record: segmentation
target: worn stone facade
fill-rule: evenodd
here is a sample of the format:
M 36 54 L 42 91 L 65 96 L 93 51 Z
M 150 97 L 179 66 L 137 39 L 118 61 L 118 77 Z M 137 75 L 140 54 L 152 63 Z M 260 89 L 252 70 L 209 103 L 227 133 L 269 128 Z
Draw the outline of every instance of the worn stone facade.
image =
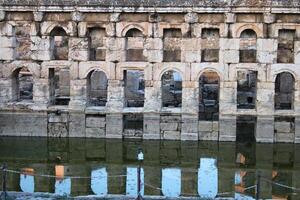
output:
M 127 138 L 193 140 L 206 140 L 235 141 L 237 137 L 237 117 L 254 116 L 253 136 L 257 142 L 300 142 L 300 22 L 299 0 L 289 1 L 280 0 L 202 1 L 183 0 L 169 1 L 108 1 L 102 0 L 80 1 L 32 1 L 0 0 L 0 135 L 68 137 Z

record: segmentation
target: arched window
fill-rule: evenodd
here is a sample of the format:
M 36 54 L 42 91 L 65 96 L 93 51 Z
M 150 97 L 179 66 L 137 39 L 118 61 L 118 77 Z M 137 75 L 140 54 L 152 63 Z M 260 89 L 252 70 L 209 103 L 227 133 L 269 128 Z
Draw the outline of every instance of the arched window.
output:
M 27 67 L 21 67 L 23 68 L 18 68 L 13 74 L 12 85 L 13 89 L 12 100 L 14 101 L 33 100 L 33 78 L 32 74 Z
M 280 63 L 293 63 L 294 61 L 294 42 L 296 35 L 296 30 L 282 29 L 278 31 L 278 43 L 277 58 L 277 62 Z
M 125 93 L 125 106 L 128 107 L 143 107 L 144 105 L 145 84 L 144 77 L 144 72 L 140 70 L 128 70 L 124 71 L 124 79 L 125 87 L 124 85 Z
M 69 38 L 67 34 L 63 28 L 61 27 L 55 27 L 51 32 L 50 34 L 51 38 L 51 45 L 53 52 L 53 56 L 52 56 L 54 60 L 68 60 L 69 46 L 68 47 Z
M 89 73 L 87 81 L 88 81 L 87 86 L 88 86 L 87 90 L 88 104 L 92 106 L 105 106 L 107 101 L 107 94 L 108 80 L 106 75 L 104 72 L 96 70 L 93 71 Z
M 293 109 L 294 94 L 295 80 L 292 74 L 288 72 L 282 72 L 276 76 L 275 85 L 275 109 L 281 110 L 286 109 L 284 110 Z
M 255 31 L 251 29 L 247 29 L 243 31 L 240 36 L 240 62 L 245 63 L 252 63 L 256 62 L 256 53 L 257 55 L 256 49 L 257 43 L 257 36 Z
M 199 79 L 199 119 L 202 120 L 218 120 L 219 110 L 219 77 L 217 73 L 211 71 L 207 71 L 202 74 Z
M 105 61 L 106 53 L 106 51 L 104 41 L 104 37 L 106 36 L 106 32 L 104 28 L 91 28 L 88 30 L 89 44 L 89 56 L 90 60 L 95 61 Z
M 178 72 L 171 70 L 166 72 L 162 75 L 162 106 L 165 107 L 181 107 L 182 101 L 182 80 L 181 76 Z
M 142 32 L 136 28 L 133 28 L 127 31 L 125 36 L 126 38 L 126 61 L 144 61 L 146 60 L 143 54 L 144 44 L 144 36 Z

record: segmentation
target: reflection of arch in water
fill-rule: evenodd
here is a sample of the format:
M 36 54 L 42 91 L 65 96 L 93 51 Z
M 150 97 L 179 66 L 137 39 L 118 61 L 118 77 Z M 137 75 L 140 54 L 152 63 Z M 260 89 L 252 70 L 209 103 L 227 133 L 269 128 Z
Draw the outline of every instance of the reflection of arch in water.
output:
M 167 169 L 162 169 L 162 194 L 167 197 L 179 197 L 181 192 L 181 170 L 176 168 L 165 168 Z
M 215 198 L 218 192 L 218 170 L 216 164 L 216 159 L 212 158 L 201 158 L 200 161 L 200 167 L 198 170 L 198 195 L 199 193 L 200 197 L 209 198 Z
M 138 195 L 138 168 L 134 167 L 127 167 L 126 187 L 126 195 L 134 197 L 137 197 Z M 143 197 L 144 193 L 144 171 L 142 167 L 141 169 L 141 194 Z
M 107 173 L 106 168 L 98 168 L 100 169 L 96 169 L 91 172 L 91 188 L 94 194 L 101 196 L 104 196 L 108 194 L 108 190 L 107 181 L 108 183 L 107 177 Z
M 34 180 L 34 176 L 30 175 L 22 174 L 20 174 L 20 189 L 23 191 L 21 192 L 34 193 L 34 189 L 35 185 Z
M 65 179 L 57 179 L 55 183 L 55 194 L 61 195 L 63 196 L 72 194 L 71 193 L 71 178 L 67 178 Z

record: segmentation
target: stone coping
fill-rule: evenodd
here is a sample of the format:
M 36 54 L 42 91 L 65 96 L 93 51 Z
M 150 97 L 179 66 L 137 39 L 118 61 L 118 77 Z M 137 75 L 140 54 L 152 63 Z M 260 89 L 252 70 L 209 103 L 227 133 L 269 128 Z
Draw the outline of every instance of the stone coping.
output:
M 0 5 L 7 6 L 60 6 L 64 7 L 69 6 L 90 6 L 113 7 L 233 7 L 290 7 L 294 7 L 299 8 L 300 4 L 300 0 L 113 0 L 115 1 L 109 0 L 25 0 L 0 0 Z

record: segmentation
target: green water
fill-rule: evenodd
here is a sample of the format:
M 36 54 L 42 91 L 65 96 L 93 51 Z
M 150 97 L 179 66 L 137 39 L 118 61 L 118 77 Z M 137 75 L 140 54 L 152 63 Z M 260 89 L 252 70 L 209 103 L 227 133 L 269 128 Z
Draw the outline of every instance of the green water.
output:
M 144 155 L 144 160 L 141 165 L 144 173 L 144 195 L 165 195 L 177 191 L 182 196 L 200 196 L 204 194 L 203 190 L 214 195 L 214 191 L 223 197 L 234 197 L 238 199 L 252 199 L 255 195 L 255 188 L 245 190 L 245 188 L 255 185 L 258 172 L 263 178 L 260 182 L 260 197 L 265 199 L 279 197 L 286 199 L 300 199 L 299 191 L 286 188 L 264 181 L 268 180 L 285 185 L 300 188 L 300 145 L 288 144 L 268 144 L 200 142 L 164 141 L 134 141 L 87 139 L 62 139 L 4 137 L 0 139 L 0 163 L 7 163 L 9 169 L 19 171 L 23 168 L 32 168 L 35 174 L 55 175 L 55 165 L 64 165 L 64 175 L 83 177 L 71 180 L 70 195 L 74 196 L 95 194 L 95 190 L 91 186 L 92 179 L 87 178 L 97 169 L 104 169 L 107 173 L 106 185 L 102 182 L 97 188 L 110 194 L 129 194 L 135 191 L 135 175 L 126 178 L 128 171 L 137 168 L 139 164 L 136 157 L 138 148 L 142 148 Z M 34 186 L 29 184 L 24 186 L 33 188 L 35 192 L 55 192 L 57 179 L 37 176 L 34 179 Z M 9 191 L 21 191 L 20 180 L 20 174 L 14 173 L 7 173 L 7 186 Z M 160 189 L 169 187 L 169 193 Z M 166 175 L 168 170 L 169 176 Z

